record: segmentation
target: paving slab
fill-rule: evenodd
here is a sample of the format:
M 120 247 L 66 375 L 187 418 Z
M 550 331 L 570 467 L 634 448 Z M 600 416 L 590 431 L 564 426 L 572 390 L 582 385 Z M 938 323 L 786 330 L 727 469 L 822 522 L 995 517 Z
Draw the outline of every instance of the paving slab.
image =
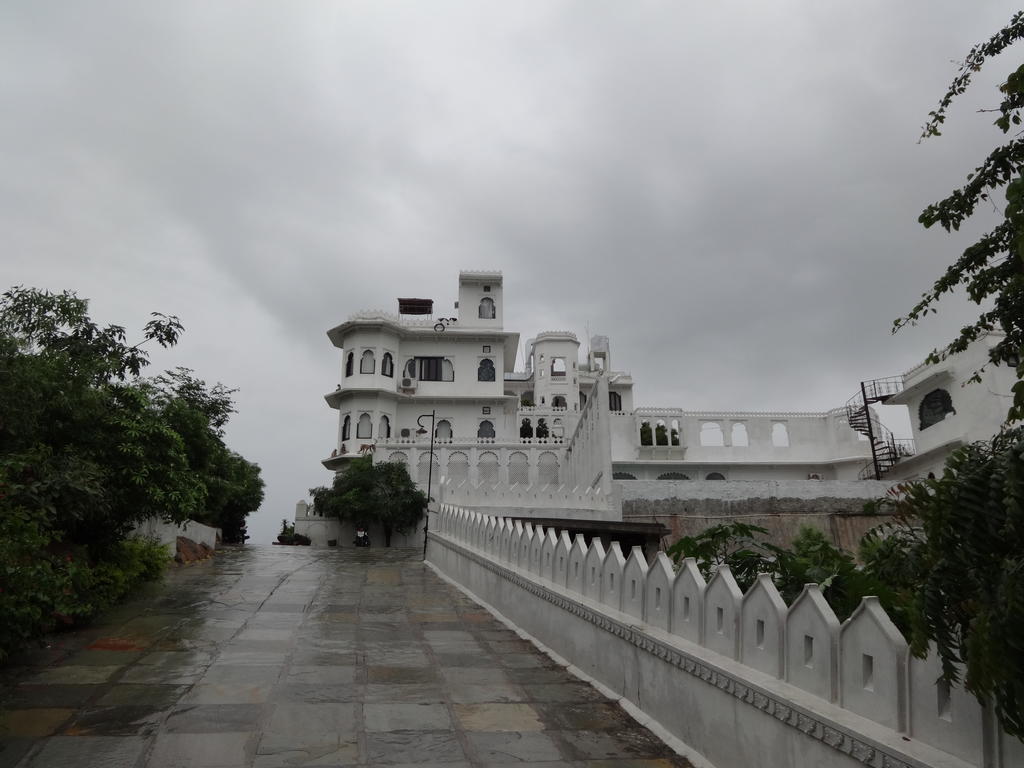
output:
M 0 768 L 50 768 L 67 765 L 102 768 L 276 768 L 295 766 L 479 767 L 532 766 L 591 768 L 664 768 L 690 765 L 591 687 L 579 681 L 421 564 L 422 550 L 275 548 L 224 548 L 211 560 L 171 571 L 162 585 L 113 610 L 87 630 L 55 636 L 48 647 L 21 656 L 21 665 L 1 669 Z

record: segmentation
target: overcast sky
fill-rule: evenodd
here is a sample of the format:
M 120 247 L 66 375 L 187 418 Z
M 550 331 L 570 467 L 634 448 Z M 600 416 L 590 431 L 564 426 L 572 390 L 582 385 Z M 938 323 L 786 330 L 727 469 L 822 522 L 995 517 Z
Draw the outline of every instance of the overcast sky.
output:
M 0 284 L 74 290 L 91 300 L 94 318 L 140 330 L 152 310 L 178 314 L 187 330 L 177 349 L 154 353 L 151 373 L 180 364 L 240 390 L 228 443 L 263 468 L 267 500 L 249 525 L 255 541 L 266 543 L 308 488 L 331 480 L 319 462 L 335 446 L 336 416 L 322 398 L 339 380 L 340 356 L 324 333 L 359 308 L 394 309 L 397 295 L 432 297 L 446 313 L 456 297 L 458 269 L 501 269 L 505 275 L 506 325 L 526 338 L 549 328 L 610 336 L 613 366 L 633 373 L 637 404 L 693 408 L 824 410 L 844 403 L 862 379 L 902 373 L 973 316 L 969 304 L 953 301 L 923 327 L 891 336 L 890 327 L 969 240 L 918 226 L 921 208 L 953 189 L 1001 136 L 975 109 L 999 103 L 994 87 L 1020 62 L 1019 50 L 992 62 L 953 113 L 943 137 L 918 145 L 917 136 L 969 47 L 1000 29 L 1015 9 L 1011 4 L 927 0 L 832 2 L 551 2 L 277 2 L 51 3 L 34 0 L 0 6 Z

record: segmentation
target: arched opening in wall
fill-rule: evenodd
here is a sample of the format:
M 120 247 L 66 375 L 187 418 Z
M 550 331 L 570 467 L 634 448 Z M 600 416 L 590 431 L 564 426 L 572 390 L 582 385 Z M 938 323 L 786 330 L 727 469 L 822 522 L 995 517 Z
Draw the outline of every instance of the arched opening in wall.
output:
M 924 430 L 933 425 L 944 420 L 947 414 L 957 414 L 952 405 L 951 397 L 945 389 L 935 389 L 925 395 L 919 406 L 919 414 L 920 430 Z
M 732 424 L 731 431 L 731 444 L 735 447 L 749 447 L 749 438 L 746 426 L 744 423 L 737 422 Z
M 443 419 L 437 422 L 435 432 L 435 439 L 438 440 L 451 441 L 453 434 L 451 422 L 445 419 Z
M 450 382 L 454 381 L 454 368 L 453 363 L 448 359 L 446 358 L 442 360 L 441 367 L 441 381 Z
M 667 472 L 663 473 L 656 478 L 659 480 L 690 480 L 689 476 L 683 473 L 677 472 Z
M 548 485 L 559 485 L 559 465 L 557 457 L 553 452 L 544 452 L 540 454 L 538 462 L 538 482 L 541 487 Z
M 583 392 L 579 392 L 579 407 L 581 411 L 585 407 L 588 400 L 587 395 Z
M 360 365 L 360 374 L 373 374 L 375 371 L 375 357 L 372 350 L 366 350 L 361 354 Z
M 525 453 L 516 451 L 512 453 L 509 458 L 509 483 L 512 485 L 519 484 L 526 485 L 529 481 L 529 474 L 528 459 Z
M 669 443 L 669 437 L 666 422 L 660 418 L 655 425 L 655 441 L 656 445 L 660 445 L 667 446 Z
M 467 454 L 461 451 L 452 453 L 449 458 L 447 466 L 447 476 L 450 481 L 457 485 L 468 480 L 469 462 Z
M 416 363 L 415 359 L 408 359 L 405 365 L 403 376 L 406 378 L 416 379 Z
M 535 402 L 534 397 L 534 392 L 531 390 L 526 390 L 521 396 L 520 401 L 520 405 L 526 407 L 530 407 L 534 406 Z
M 716 422 L 702 422 L 700 433 L 700 446 L 716 447 L 724 446 L 724 434 L 720 424 Z
M 491 486 L 498 484 L 498 471 L 499 463 L 498 456 L 493 452 L 488 451 L 480 454 L 478 460 L 478 476 L 479 484 L 484 484 Z
M 774 422 L 772 426 L 772 431 L 771 435 L 772 441 L 772 445 L 776 447 L 789 447 L 790 444 L 787 425 L 781 422 Z
M 622 410 L 622 396 L 617 392 L 608 392 L 608 410 L 618 412 Z
M 346 440 L 350 439 L 351 433 L 351 417 L 348 415 L 346 415 L 343 420 L 342 424 L 341 439 Z
M 408 465 L 408 457 L 406 453 L 401 451 L 391 452 L 388 457 L 387 461 L 394 463 L 400 463 L 404 465 Z
M 357 423 L 356 434 L 356 438 L 372 438 L 372 419 L 370 415 L 366 413 L 360 415 Z
M 478 317 L 481 319 L 495 319 L 496 315 L 496 309 L 494 301 L 489 297 L 484 297 L 479 304 Z
M 555 395 L 552 400 L 552 408 L 567 408 L 567 402 L 565 397 L 560 395 Z
M 670 437 L 672 446 L 680 446 L 680 428 L 678 419 L 672 419 L 671 424 Z
M 549 429 L 545 419 L 541 418 L 537 421 L 535 436 L 538 438 L 549 438 Z
M 491 382 L 495 381 L 495 367 L 493 361 L 489 359 L 482 359 L 478 367 L 478 381 L 483 382 Z
M 387 377 L 394 377 L 394 364 L 392 355 L 386 352 L 382 357 L 381 374 Z
M 382 439 L 386 439 L 391 437 L 390 418 L 386 415 L 382 415 L 379 423 L 378 432 L 378 437 Z
M 534 436 L 534 432 L 530 418 L 523 418 L 520 429 L 520 435 L 521 439 L 531 438 Z
M 553 421 L 551 432 L 553 437 L 558 438 L 564 438 L 564 427 L 561 419 L 556 417 Z
M 432 480 L 439 477 L 439 461 L 437 455 L 433 454 L 432 458 L 433 470 L 433 478 L 428 477 L 431 455 L 429 452 L 420 454 L 417 464 L 417 483 L 425 487 L 428 483 L 428 479 Z
M 721 473 L 717 472 L 711 472 L 706 476 L 705 480 L 726 480 L 725 476 Z
M 354 371 L 354 352 L 349 352 L 346 358 L 345 369 L 345 376 L 348 377 L 352 376 Z
M 565 378 L 567 371 L 566 360 L 562 357 L 556 357 L 551 359 L 551 376 Z
M 640 427 L 640 444 L 644 446 L 649 446 L 653 445 L 653 431 L 649 421 L 642 421 Z
M 478 438 L 484 438 L 493 439 L 495 436 L 495 431 L 493 423 L 489 420 L 482 420 L 479 425 L 477 435 Z
M 613 480 L 636 480 L 636 477 L 630 473 L 624 472 L 613 472 Z

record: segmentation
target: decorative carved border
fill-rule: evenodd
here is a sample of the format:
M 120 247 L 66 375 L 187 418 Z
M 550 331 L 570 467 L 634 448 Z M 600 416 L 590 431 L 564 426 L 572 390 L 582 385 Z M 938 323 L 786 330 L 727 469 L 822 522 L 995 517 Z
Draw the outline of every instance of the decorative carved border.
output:
M 794 707 L 785 700 L 764 692 L 718 669 L 709 666 L 677 648 L 647 634 L 634 625 L 627 624 L 553 591 L 539 583 L 452 540 L 433 531 L 428 531 L 428 537 L 530 593 L 653 655 L 671 665 L 758 709 L 806 735 L 873 768 L 917 768 L 921 763 L 911 762 L 876 745 L 863 741 L 832 723 L 823 721 Z

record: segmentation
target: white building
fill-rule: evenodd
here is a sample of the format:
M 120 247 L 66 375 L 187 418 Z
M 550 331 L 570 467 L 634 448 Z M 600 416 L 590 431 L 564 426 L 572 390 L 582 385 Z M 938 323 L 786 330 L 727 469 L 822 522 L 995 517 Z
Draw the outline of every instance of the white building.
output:
M 917 366 L 902 377 L 869 382 L 845 406 L 824 412 L 689 411 L 681 408 L 635 407 L 631 374 L 613 369 L 608 337 L 594 335 L 585 351 L 571 331 L 545 331 L 526 341 L 523 369 L 515 370 L 520 335 L 503 327 L 505 297 L 501 272 L 462 271 L 454 317 L 437 316 L 430 299 L 398 299 L 398 312 L 360 311 L 327 332 L 332 343 L 343 352 L 340 383 L 325 399 L 338 413 L 338 442 L 324 466 L 335 471 L 367 451 L 378 461 L 404 461 L 423 488 L 432 483 L 432 496 L 449 502 L 523 516 L 621 519 L 621 481 L 722 481 L 723 499 L 743 493 L 738 483 L 823 483 L 821 495 L 851 496 L 849 485 L 868 479 L 901 479 L 933 472 L 953 446 L 993 435 L 1008 404 L 987 390 L 1009 393 L 1014 371 L 1003 368 L 993 373 L 990 385 L 949 392 L 981 365 L 987 346 L 938 366 Z M 907 404 L 915 413 L 916 456 L 912 441 L 896 441 L 878 421 L 872 403 Z M 317 539 L 350 537 L 299 505 L 296 528 Z M 864 488 L 864 498 L 876 497 L 878 488 Z

